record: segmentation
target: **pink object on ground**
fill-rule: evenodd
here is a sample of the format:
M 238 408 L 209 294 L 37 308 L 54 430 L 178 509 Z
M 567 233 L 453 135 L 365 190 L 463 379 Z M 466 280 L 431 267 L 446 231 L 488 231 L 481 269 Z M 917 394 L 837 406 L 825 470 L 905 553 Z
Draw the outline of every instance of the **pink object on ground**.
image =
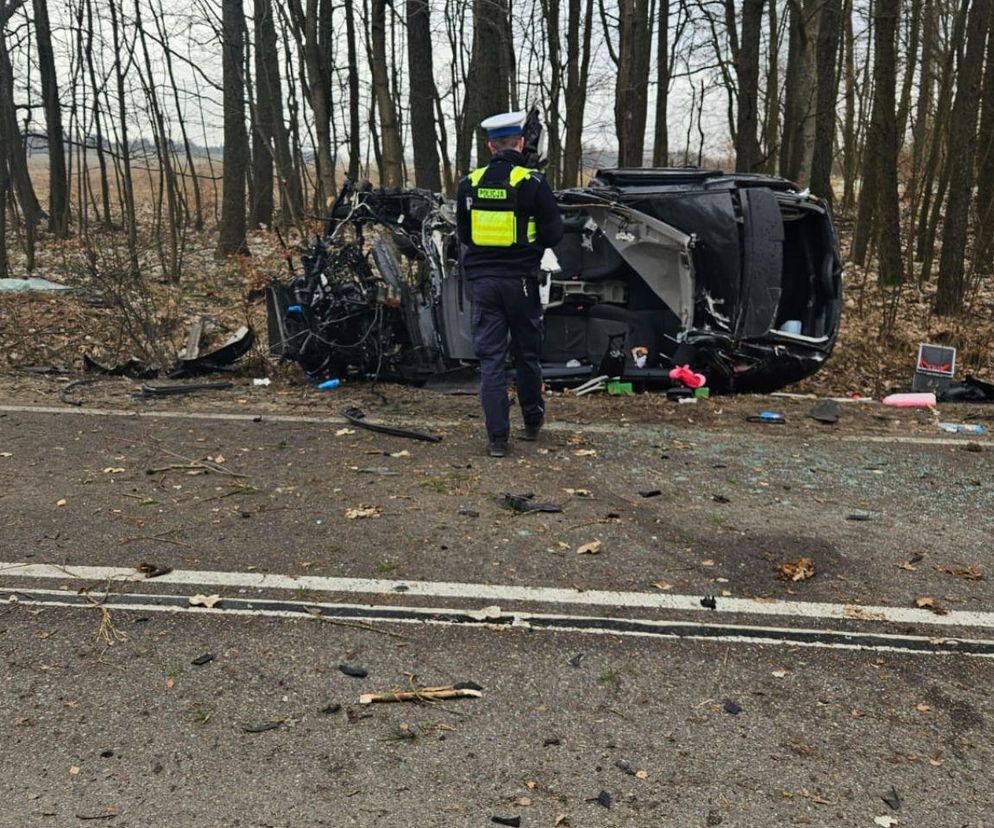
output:
M 886 406 L 905 407 L 925 407 L 934 408 L 937 403 L 936 397 L 934 393 L 900 393 L 887 396 L 882 400 L 882 404 Z
M 705 375 L 693 372 L 688 363 L 684 365 L 672 368 L 669 373 L 669 379 L 681 382 L 689 388 L 694 389 L 702 387 L 706 384 L 706 379 Z

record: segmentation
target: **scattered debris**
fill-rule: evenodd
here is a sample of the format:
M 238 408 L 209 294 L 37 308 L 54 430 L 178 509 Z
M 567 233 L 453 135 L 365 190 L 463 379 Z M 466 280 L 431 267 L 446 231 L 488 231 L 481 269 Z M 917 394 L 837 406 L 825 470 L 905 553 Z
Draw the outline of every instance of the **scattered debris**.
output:
M 778 568 L 778 577 L 782 580 L 795 581 L 802 581 L 814 577 L 815 573 L 815 569 L 811 558 L 802 557 L 795 562 L 785 562 L 780 564 Z
M 204 391 L 225 390 L 234 387 L 232 382 L 222 381 L 224 382 L 196 383 L 175 383 L 167 385 L 157 385 L 153 386 L 146 382 L 143 382 L 139 396 L 145 398 L 182 395 Z
M 409 691 L 395 691 L 371 693 L 361 695 L 358 702 L 364 705 L 375 703 L 385 703 L 430 700 L 444 700 L 460 698 L 482 698 L 482 693 L 478 685 L 468 686 L 473 683 L 468 682 L 461 685 L 450 685 L 446 686 L 417 688 Z
M 373 424 L 365 421 L 365 413 L 359 408 L 352 407 L 345 409 L 341 412 L 343 417 L 353 425 L 373 432 L 433 443 L 441 442 L 441 437 L 424 433 L 377 424 Z
M 563 511 L 561 506 L 551 503 L 537 503 L 533 501 L 534 493 L 515 494 L 509 493 L 503 493 L 503 503 L 504 507 L 516 512 L 522 513 L 537 512 L 558 513 Z
M 893 786 L 889 792 L 885 794 L 881 797 L 882 801 L 895 811 L 900 810 L 902 803 L 902 801 Z
M 521 820 L 520 816 L 509 817 L 497 816 L 496 815 L 491 817 L 491 822 L 501 825 L 508 826 L 512 826 L 512 828 L 516 828 L 521 825 Z
M 747 422 L 765 424 L 785 424 L 786 420 L 783 414 L 770 411 L 763 411 L 759 414 L 746 417 Z
M 460 515 L 472 518 L 479 518 L 481 514 L 477 511 L 469 509 L 460 509 L 458 512 Z
M 50 291 L 58 291 L 73 290 L 69 287 L 40 277 L 32 277 L 28 278 L 0 278 L 0 292 Z
M 938 565 L 934 567 L 936 571 L 943 573 L 952 575 L 963 580 L 976 581 L 984 580 L 984 574 L 981 568 L 975 564 L 968 567 L 947 567 Z
M 888 815 L 884 815 L 882 816 L 878 816 L 874 818 L 874 823 L 881 828 L 892 828 L 895 826 L 899 825 L 899 820 L 892 816 Z
M 392 470 L 387 467 L 367 467 L 355 469 L 360 473 L 371 474 L 382 476 L 400 476 L 400 472 Z
M 933 393 L 899 393 L 887 396 L 881 401 L 884 406 L 899 407 L 936 408 L 936 395 Z
M 269 721 L 265 721 L 254 724 L 244 725 L 242 727 L 243 732 L 250 733 L 260 733 L 265 732 L 279 728 L 284 724 L 284 720 L 273 720 Z
M 722 504 L 727 504 L 731 502 L 730 498 L 722 494 L 716 494 L 711 498 L 715 503 Z
M 612 804 L 612 797 L 607 791 L 601 790 L 595 800 L 599 805 L 605 808 L 611 808 Z
M 206 326 L 206 320 L 203 318 L 193 325 L 186 348 L 180 355 L 177 364 L 168 374 L 169 378 L 176 379 L 215 372 L 227 368 L 247 353 L 254 343 L 255 338 L 253 330 L 247 326 L 242 326 L 231 337 L 215 350 L 203 355 L 199 355 L 200 340 Z
M 654 583 L 653 586 L 658 589 L 662 591 L 669 591 L 673 586 L 664 580 L 661 580 Z
M 320 709 L 321 714 L 330 715 L 340 712 L 343 706 L 339 703 L 331 703 Z
M 594 540 L 580 546 L 576 549 L 577 554 L 587 554 L 594 555 L 600 553 L 602 544 L 600 540 Z
M 195 666 L 202 666 L 214 660 L 215 656 L 210 653 L 205 653 L 191 660 L 191 664 Z
M 707 595 L 700 600 L 700 605 L 704 608 L 712 610 L 716 610 L 716 597 L 711 595 Z
M 189 602 L 190 606 L 199 606 L 211 609 L 218 605 L 222 600 L 219 594 L 205 595 L 199 593 L 189 598 Z
M 347 509 L 345 513 L 345 517 L 350 520 L 363 519 L 369 519 L 379 517 L 382 509 L 378 506 L 367 506 L 360 504 L 359 506 Z
M 935 599 L 931 597 L 920 597 L 916 599 L 915 604 L 917 608 L 926 609 L 937 615 L 943 615 L 947 614 L 947 610 Z
M 941 430 L 948 433 L 953 433 L 977 435 L 981 435 L 986 433 L 985 427 L 980 424 L 970 424 L 946 422 L 938 422 L 937 427 Z
M 123 376 L 135 379 L 156 379 L 160 372 L 159 366 L 144 363 L 133 357 L 122 363 L 109 367 L 102 365 L 84 352 L 83 358 L 84 370 L 88 373 L 94 373 L 106 376 Z
M 590 498 L 594 495 L 589 489 L 564 488 L 563 491 L 567 494 L 582 498 Z
M 649 490 L 640 490 L 638 493 L 641 497 L 646 498 L 651 498 L 656 497 L 661 495 L 662 493 L 660 489 L 653 489 Z
M 866 510 L 856 510 L 847 514 L 846 519 L 850 521 L 866 522 L 873 519 L 873 512 Z
M 734 716 L 742 712 L 742 707 L 734 701 L 730 699 L 726 699 L 723 704 L 723 710 L 727 713 Z
M 150 579 L 167 575 L 173 571 L 171 567 L 147 562 L 141 562 L 136 568 L 137 572 L 143 574 L 146 579 Z
M 271 379 L 267 377 L 262 378 L 254 378 L 252 383 L 254 387 L 267 387 L 271 385 Z
M 808 412 L 807 416 L 812 419 L 824 424 L 833 424 L 837 423 L 841 414 L 841 409 L 840 404 L 836 401 L 831 399 L 827 399 L 820 402 Z
M 340 663 L 338 666 L 339 670 L 345 675 L 351 677 L 361 679 L 368 677 L 368 671 L 364 668 L 347 664 L 348 663 Z
M 582 662 L 585 658 L 585 653 L 579 652 L 572 656 L 568 659 L 568 663 L 575 668 L 579 668 Z

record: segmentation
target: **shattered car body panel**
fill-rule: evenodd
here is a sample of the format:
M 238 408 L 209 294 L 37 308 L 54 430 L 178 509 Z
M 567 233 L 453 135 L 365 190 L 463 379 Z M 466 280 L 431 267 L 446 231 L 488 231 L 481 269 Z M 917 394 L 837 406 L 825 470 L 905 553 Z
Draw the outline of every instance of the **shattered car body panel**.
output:
M 589 378 L 609 351 L 624 341 L 624 379 L 646 386 L 668 386 L 670 366 L 688 363 L 706 374 L 714 391 L 771 391 L 816 372 L 832 351 L 840 320 L 842 271 L 830 212 L 824 203 L 781 178 L 693 169 L 601 170 L 586 187 L 557 193 L 566 229 L 563 240 L 543 259 L 545 331 L 542 359 L 546 381 L 573 382 Z M 420 382 L 473 361 L 471 288 L 461 269 L 452 202 L 423 190 L 343 191 L 322 236 L 303 259 L 305 273 L 290 283 L 273 282 L 268 297 L 270 343 L 273 354 L 297 360 L 312 377 L 357 376 Z

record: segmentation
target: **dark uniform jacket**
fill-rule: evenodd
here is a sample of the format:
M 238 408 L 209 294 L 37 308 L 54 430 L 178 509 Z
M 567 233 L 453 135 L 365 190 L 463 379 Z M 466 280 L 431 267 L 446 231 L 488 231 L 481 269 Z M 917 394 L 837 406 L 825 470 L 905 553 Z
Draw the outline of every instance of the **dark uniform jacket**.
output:
M 463 270 L 468 279 L 490 276 L 520 278 L 537 274 L 544 249 L 555 246 L 563 237 L 563 223 L 560 211 L 550 187 L 540 173 L 532 172 L 531 176 L 518 185 L 517 214 L 534 219 L 536 231 L 535 243 L 520 242 L 507 247 L 480 247 L 472 243 L 470 213 L 471 185 L 467 177 L 460 181 L 457 196 L 457 231 L 460 242 L 464 245 Z M 507 182 L 512 167 L 527 165 L 524 156 L 515 150 L 502 150 L 492 158 L 482 179 L 484 183 Z

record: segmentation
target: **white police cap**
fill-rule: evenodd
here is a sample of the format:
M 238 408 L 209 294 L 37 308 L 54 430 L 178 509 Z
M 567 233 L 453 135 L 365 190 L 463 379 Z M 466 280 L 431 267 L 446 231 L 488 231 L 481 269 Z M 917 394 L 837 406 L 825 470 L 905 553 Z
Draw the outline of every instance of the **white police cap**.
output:
M 490 138 L 497 138 L 522 134 L 525 121 L 527 117 L 527 111 L 518 111 L 494 115 L 483 120 L 480 125 L 482 129 L 486 130 Z

